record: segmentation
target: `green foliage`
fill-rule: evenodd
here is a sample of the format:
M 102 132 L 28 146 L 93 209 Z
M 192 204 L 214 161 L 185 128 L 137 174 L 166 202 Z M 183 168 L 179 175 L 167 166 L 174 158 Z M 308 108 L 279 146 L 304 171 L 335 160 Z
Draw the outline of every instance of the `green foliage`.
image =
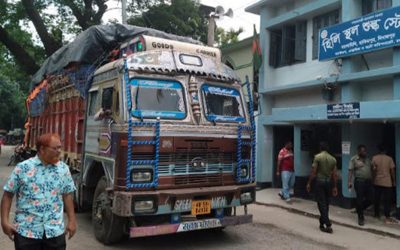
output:
M 134 16 L 128 20 L 128 23 L 135 25 L 152 28 L 164 31 L 168 33 L 184 36 L 188 36 L 206 43 L 207 37 L 207 19 L 201 14 L 198 1 L 186 0 L 173 0 L 170 4 L 162 3 L 146 6 L 147 10 Z
M 239 34 L 243 32 L 243 28 L 241 27 L 237 30 L 231 29 L 228 31 L 226 31 L 222 28 L 220 28 L 218 27 L 215 33 L 215 41 L 218 45 L 220 47 L 233 43 L 238 42 L 238 38 Z
M 6 78 L 0 75 L 0 111 L 0 128 L 9 130 L 15 128 L 21 128 L 23 127 L 26 115 L 25 105 L 25 93 L 21 89 L 19 83 Z

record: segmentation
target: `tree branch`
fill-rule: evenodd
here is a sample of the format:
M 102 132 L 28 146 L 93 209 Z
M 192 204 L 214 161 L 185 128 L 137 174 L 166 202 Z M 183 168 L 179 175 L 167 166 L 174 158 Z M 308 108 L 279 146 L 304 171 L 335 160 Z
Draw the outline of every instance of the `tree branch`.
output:
M 24 71 L 31 75 L 32 75 L 39 69 L 39 65 L 36 62 L 33 57 L 32 58 L 23 47 L 9 35 L 7 31 L 1 26 L 0 27 L 0 42 L 4 44 L 7 48 L 13 55 L 15 59 Z
M 33 23 L 38 34 L 44 46 L 47 56 L 49 56 L 59 49 L 62 45 L 61 41 L 58 41 L 53 38 L 48 32 L 44 23 L 39 13 L 35 7 L 34 4 L 33 0 L 23 0 L 21 1 L 29 18 Z
M 97 13 L 94 14 L 93 19 L 94 23 L 96 24 L 100 24 L 103 16 L 107 9 L 107 5 L 104 3 L 107 1 L 103 0 L 95 0 L 96 4 L 97 4 L 99 9 L 98 9 Z

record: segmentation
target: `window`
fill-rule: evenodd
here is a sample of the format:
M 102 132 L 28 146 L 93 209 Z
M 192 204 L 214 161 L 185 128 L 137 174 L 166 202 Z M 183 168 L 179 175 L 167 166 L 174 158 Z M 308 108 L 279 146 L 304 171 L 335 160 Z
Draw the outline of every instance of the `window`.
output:
M 205 84 L 201 87 L 203 95 L 203 101 L 205 109 L 206 118 L 210 121 L 237 122 L 243 122 L 245 121 L 243 109 L 239 91 L 233 88 L 214 86 Z
M 286 25 L 280 29 L 271 31 L 271 41 L 270 52 L 269 65 L 275 67 L 285 66 L 300 62 L 306 62 L 306 36 L 307 32 L 306 25 L 306 21 L 296 23 L 295 25 Z
M 98 91 L 91 91 L 93 92 L 89 92 L 89 111 L 88 115 L 90 116 L 94 116 L 95 115 L 97 111 L 96 109 L 96 105 L 98 93 Z
M 313 42 L 312 59 L 317 59 L 318 57 L 318 51 L 319 43 L 318 45 L 319 39 L 319 33 L 320 29 L 326 27 L 339 23 L 340 19 L 340 14 L 339 10 L 335 10 L 335 11 L 330 12 L 313 18 L 313 34 L 312 36 Z
M 392 6 L 392 0 L 362 0 L 362 14 L 364 15 L 380 10 L 384 9 L 389 8 Z
M 110 110 L 112 109 L 113 99 L 113 87 L 109 87 L 111 88 L 107 88 L 103 89 L 102 98 L 102 106 L 103 110 Z
M 185 105 L 182 85 L 179 82 L 173 81 L 155 80 L 145 79 L 135 79 L 131 82 L 132 88 L 131 86 L 132 112 L 133 116 L 143 118 L 143 117 L 152 118 L 156 118 L 158 117 L 170 119 L 184 119 L 186 116 L 186 109 Z

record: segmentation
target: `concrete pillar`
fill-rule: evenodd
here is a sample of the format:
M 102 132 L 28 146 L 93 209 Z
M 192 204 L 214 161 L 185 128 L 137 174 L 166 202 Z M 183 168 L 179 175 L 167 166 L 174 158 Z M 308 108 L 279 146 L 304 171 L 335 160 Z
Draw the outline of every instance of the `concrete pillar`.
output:
M 294 161 L 295 173 L 298 177 L 300 175 L 302 171 L 301 156 L 301 127 L 297 125 L 295 125 L 293 129 L 294 129 L 293 134 L 293 145 Z
M 347 184 L 348 182 L 348 165 L 351 158 L 357 146 L 353 136 L 352 132 L 356 132 L 352 128 L 352 124 L 348 123 L 344 123 L 342 126 L 342 142 L 351 142 L 351 151 L 349 155 L 342 155 L 342 170 L 341 174 L 342 178 L 342 193 L 344 197 L 350 198 L 355 197 L 354 193 L 354 189 L 349 192 Z M 362 8 L 361 1 L 357 0 L 342 0 L 342 22 L 346 22 L 361 16 Z M 355 102 L 360 100 L 360 92 L 358 86 L 350 82 L 346 82 L 341 85 L 341 103 L 351 102 Z M 355 64 L 352 59 L 352 57 L 343 58 L 342 74 L 346 74 L 351 73 L 355 71 Z
M 396 205 L 399 210 L 400 208 L 400 123 L 396 123 L 395 126 L 395 143 L 396 165 L 396 195 L 397 193 L 396 201 Z
M 352 156 L 353 151 L 348 154 L 349 155 L 342 154 L 342 193 L 344 197 L 351 198 L 355 197 L 355 193 L 354 190 L 349 190 L 347 185 L 348 183 L 348 164 Z M 345 142 L 350 142 L 351 144 L 351 149 L 354 149 L 354 145 L 351 134 L 351 124 L 343 124 L 341 129 L 342 137 L 342 143 Z
M 273 126 L 267 126 L 263 125 L 262 119 L 259 119 L 257 131 L 257 144 L 256 167 L 256 177 L 257 185 L 263 187 L 268 185 L 272 183 L 273 176 L 273 172 L 274 160 L 276 158 L 273 154 L 273 146 L 274 142 L 273 137 Z
M 400 209 L 400 124 L 398 123 L 396 124 L 395 125 L 395 142 L 396 164 L 396 195 L 397 193 L 396 202 L 397 208 Z M 395 100 L 399 100 L 400 98 L 400 75 L 395 75 L 393 78 L 393 99 Z M 393 48 L 393 65 L 400 65 L 400 50 L 398 47 L 394 47 L 396 48 Z M 400 4 L 400 0 L 392 0 L 392 6 L 399 6 Z
M 257 185 L 262 186 L 271 184 L 273 179 L 274 161 L 276 158 L 273 154 L 274 137 L 273 136 L 273 127 L 264 125 L 265 124 L 266 116 L 271 114 L 272 110 L 272 97 L 267 96 L 264 94 L 260 94 L 260 98 L 259 100 L 261 109 L 259 118 L 257 124 L 257 138 L 256 161 L 256 177 Z M 269 19 L 273 16 L 270 9 L 269 11 L 265 6 L 260 11 L 261 20 L 260 21 L 260 45 L 262 53 L 263 63 L 259 71 L 259 91 L 261 92 L 265 90 L 267 85 L 271 85 L 268 75 L 269 65 L 268 67 L 269 43 L 269 32 L 265 30 Z

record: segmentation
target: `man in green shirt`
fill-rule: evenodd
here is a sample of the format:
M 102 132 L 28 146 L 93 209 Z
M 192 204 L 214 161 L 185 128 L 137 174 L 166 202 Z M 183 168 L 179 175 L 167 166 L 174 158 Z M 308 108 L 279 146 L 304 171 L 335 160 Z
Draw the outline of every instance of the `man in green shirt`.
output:
M 311 174 L 306 187 L 308 192 L 312 191 L 311 190 L 311 183 L 314 178 L 316 178 L 315 189 L 316 187 L 316 198 L 320 215 L 319 221 L 320 223 L 320 231 L 328 233 L 333 233 L 332 224 L 329 218 L 329 200 L 332 187 L 332 195 L 336 197 L 338 193 L 337 186 L 337 175 L 336 160 L 333 156 L 328 153 L 328 145 L 324 142 L 320 142 L 320 153 L 315 156 L 313 161 Z
M 357 148 L 357 154 L 352 157 L 349 163 L 348 182 L 348 188 L 351 189 L 352 187 L 352 177 L 354 173 L 354 186 L 356 193 L 356 208 L 358 216 L 358 224 L 363 227 L 364 223 L 364 210 L 372 204 L 370 197 L 372 194 L 372 186 L 371 182 L 372 176 L 371 174 L 372 166 L 371 160 L 367 156 L 367 151 L 365 145 L 359 145 Z

